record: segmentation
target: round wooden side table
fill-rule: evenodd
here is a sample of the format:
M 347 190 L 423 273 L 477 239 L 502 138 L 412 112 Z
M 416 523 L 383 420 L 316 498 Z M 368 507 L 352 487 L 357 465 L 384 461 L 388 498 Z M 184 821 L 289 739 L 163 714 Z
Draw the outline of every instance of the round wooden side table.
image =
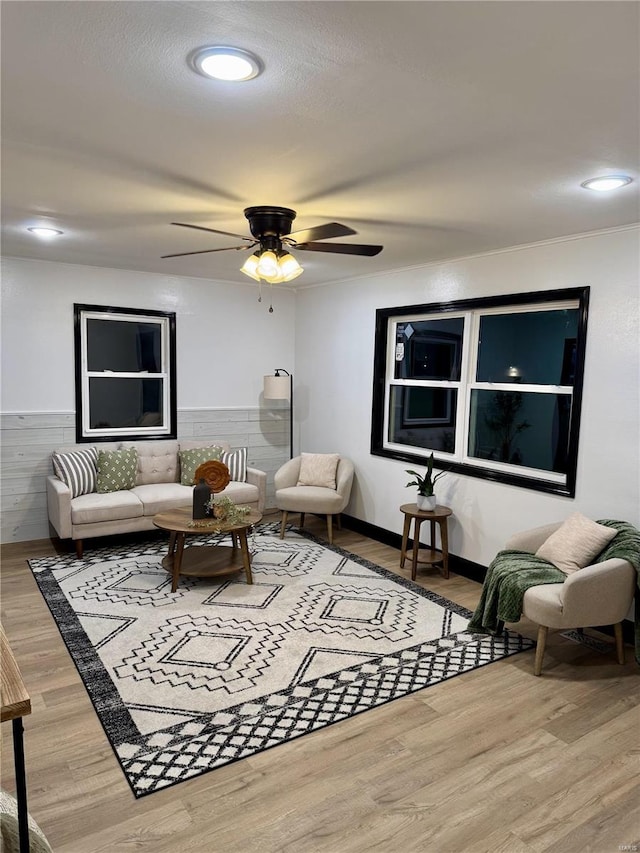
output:
M 404 522 L 400 563 L 400 568 L 404 567 L 412 519 L 414 523 L 413 540 L 411 552 L 411 579 L 416 580 L 418 562 L 437 566 L 444 578 L 449 578 L 448 559 L 448 531 L 447 520 L 453 511 L 448 507 L 439 505 L 432 511 L 419 510 L 416 503 L 403 505 L 399 508 L 404 515 Z M 430 545 L 428 549 L 420 548 L 420 528 L 423 521 L 430 521 Z M 435 524 L 440 526 L 441 550 L 435 548 Z M 443 563 L 440 570 L 439 563 Z

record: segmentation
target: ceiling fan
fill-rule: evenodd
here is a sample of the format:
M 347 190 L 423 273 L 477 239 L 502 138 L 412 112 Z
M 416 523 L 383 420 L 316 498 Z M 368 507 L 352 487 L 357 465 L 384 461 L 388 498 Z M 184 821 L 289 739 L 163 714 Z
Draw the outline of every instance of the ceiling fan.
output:
M 175 222 L 170 224 L 237 238 L 244 241 L 244 245 L 179 253 L 162 256 L 162 258 L 169 258 L 231 250 L 249 250 L 258 247 L 241 268 L 242 272 L 257 281 L 264 280 L 270 283 L 278 283 L 292 280 L 302 273 L 303 269 L 290 253 L 290 249 L 365 256 L 375 256 L 384 248 L 379 245 L 344 243 L 322 243 L 317 241 L 358 233 L 347 226 L 334 222 L 312 228 L 291 233 L 292 222 L 296 217 L 296 211 L 288 208 L 272 206 L 253 206 L 245 209 L 244 214 L 249 223 L 251 237 L 201 226 Z

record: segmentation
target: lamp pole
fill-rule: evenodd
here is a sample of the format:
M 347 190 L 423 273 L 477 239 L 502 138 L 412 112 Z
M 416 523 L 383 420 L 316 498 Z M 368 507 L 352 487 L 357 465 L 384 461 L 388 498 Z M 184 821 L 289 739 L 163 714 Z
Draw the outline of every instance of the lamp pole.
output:
M 289 399 L 289 429 L 290 451 L 290 458 L 292 459 L 294 454 L 293 443 L 293 374 L 289 372 L 285 369 L 280 368 L 275 370 L 275 376 L 264 376 L 264 395 L 266 399 Z M 282 382 L 286 378 L 280 374 L 285 374 L 289 381 Z

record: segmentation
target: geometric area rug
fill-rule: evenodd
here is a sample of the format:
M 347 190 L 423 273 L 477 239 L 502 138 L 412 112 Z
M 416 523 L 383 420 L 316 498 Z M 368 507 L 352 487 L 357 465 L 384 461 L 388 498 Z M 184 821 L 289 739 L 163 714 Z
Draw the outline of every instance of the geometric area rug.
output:
M 467 633 L 470 611 L 346 551 L 290 529 L 281 541 L 278 522 L 257 527 L 250 539 L 254 585 L 247 585 L 243 572 L 216 580 L 181 577 L 177 591 L 172 594 L 170 577 L 160 564 L 168 545 L 163 537 L 154 537 L 133 544 L 88 548 L 82 561 L 71 555 L 31 559 L 29 564 L 135 797 L 140 797 L 327 726 L 429 686 L 535 646 L 534 642 L 508 630 L 498 637 Z M 214 535 L 193 537 L 189 547 L 228 542 L 227 537 Z

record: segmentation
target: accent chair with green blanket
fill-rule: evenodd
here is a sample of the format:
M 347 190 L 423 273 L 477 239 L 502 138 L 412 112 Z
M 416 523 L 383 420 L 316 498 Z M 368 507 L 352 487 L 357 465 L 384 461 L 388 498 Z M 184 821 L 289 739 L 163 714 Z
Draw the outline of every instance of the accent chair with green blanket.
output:
M 514 623 L 524 616 L 538 624 L 537 648 L 533 674 L 540 676 L 548 630 L 614 625 L 618 662 L 624 663 L 622 620 L 628 617 L 639 582 L 640 558 L 640 531 L 626 522 L 610 520 L 590 521 L 576 512 L 565 521 L 528 530 L 511 537 L 489 567 L 478 606 L 469 624 L 470 632 L 500 634 L 505 622 Z M 640 631 L 636 618 L 636 658 L 640 664 Z M 575 563 L 570 556 L 572 550 L 576 556 Z

